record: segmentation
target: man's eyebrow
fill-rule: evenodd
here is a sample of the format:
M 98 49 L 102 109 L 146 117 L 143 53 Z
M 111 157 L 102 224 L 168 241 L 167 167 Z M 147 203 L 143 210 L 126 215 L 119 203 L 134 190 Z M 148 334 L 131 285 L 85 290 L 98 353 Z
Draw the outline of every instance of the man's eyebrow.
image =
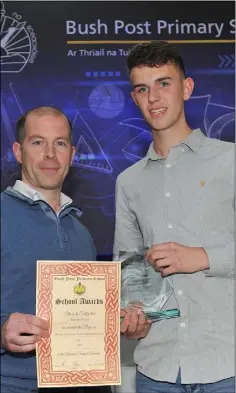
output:
M 40 139 L 44 139 L 46 138 L 40 135 L 36 134 L 34 135 L 29 136 L 29 140 L 36 139 L 34 138 Z M 62 136 L 60 137 L 55 138 L 55 140 L 68 140 L 71 138 L 69 137 Z
M 37 134 L 29 136 L 29 140 L 37 138 L 39 139 L 43 139 L 45 138 L 40 135 Z
M 172 78 L 168 76 L 164 76 L 159 78 L 158 78 L 154 81 L 157 82 L 161 82 L 167 80 L 172 80 Z M 138 87 L 148 87 L 148 85 L 144 83 L 139 83 L 141 84 L 137 84 L 133 86 L 134 89 Z
M 66 136 L 63 136 L 55 138 L 57 140 L 61 140 L 61 139 L 65 140 L 69 140 L 71 138 L 69 136 L 65 137 Z

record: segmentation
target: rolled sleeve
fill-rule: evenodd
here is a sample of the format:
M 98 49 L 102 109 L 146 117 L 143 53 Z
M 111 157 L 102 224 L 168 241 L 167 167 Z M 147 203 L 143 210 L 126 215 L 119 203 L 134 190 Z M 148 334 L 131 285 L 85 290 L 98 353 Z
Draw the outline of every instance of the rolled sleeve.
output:
M 235 274 L 234 269 L 234 265 L 235 261 L 234 256 L 234 244 L 233 243 L 229 244 L 209 247 L 204 247 L 208 257 L 209 263 L 209 269 L 203 271 L 207 275 L 205 276 L 213 277 L 232 278 L 233 280 Z
M 114 253 L 114 259 L 118 257 L 120 251 L 138 251 L 143 248 L 143 239 L 138 223 L 136 216 L 130 208 L 128 198 L 123 188 L 121 183 L 121 179 L 118 177 L 116 184 L 116 212 L 115 233 L 113 255 Z

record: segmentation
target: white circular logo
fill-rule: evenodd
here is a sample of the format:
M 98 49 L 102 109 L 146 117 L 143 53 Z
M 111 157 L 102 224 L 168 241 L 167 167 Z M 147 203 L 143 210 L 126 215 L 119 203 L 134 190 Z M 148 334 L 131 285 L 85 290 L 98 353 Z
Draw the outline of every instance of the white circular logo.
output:
M 22 71 L 28 62 L 33 64 L 37 53 L 37 41 L 36 36 L 32 27 L 26 24 L 26 21 L 22 21 L 22 16 L 14 12 L 11 17 L 5 14 L 5 10 L 3 2 L 1 2 L 1 33 L 0 37 L 1 39 L 0 43 L 1 47 L 1 73 L 18 73 Z

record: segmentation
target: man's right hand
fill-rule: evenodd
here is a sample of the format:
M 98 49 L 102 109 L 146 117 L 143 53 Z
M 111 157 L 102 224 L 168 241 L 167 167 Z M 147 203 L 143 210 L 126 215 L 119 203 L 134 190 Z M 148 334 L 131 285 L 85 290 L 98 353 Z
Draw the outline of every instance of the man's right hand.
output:
M 152 322 L 151 320 L 146 319 L 145 314 L 141 311 L 134 307 L 135 308 L 130 308 L 122 309 L 120 314 L 123 319 L 120 328 L 120 332 L 129 338 L 134 339 L 138 339 L 146 337 L 150 329 Z
M 40 318 L 33 315 L 18 313 L 12 313 L 9 317 L 3 324 L 1 330 L 1 346 L 8 351 L 13 352 L 29 352 L 35 350 L 37 342 L 43 337 L 49 337 L 49 326 L 48 322 Z

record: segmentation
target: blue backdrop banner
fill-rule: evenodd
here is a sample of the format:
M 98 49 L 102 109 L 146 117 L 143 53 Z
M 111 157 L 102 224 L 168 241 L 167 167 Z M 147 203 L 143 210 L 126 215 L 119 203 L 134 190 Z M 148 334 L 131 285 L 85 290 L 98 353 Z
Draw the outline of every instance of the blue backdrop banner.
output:
M 53 105 L 63 110 L 73 123 L 73 141 L 76 147 L 76 154 L 70 174 L 63 189 L 83 211 L 82 220 L 93 236 L 100 258 L 110 258 L 113 244 L 115 207 L 114 202 L 115 181 L 119 173 L 144 156 L 152 138 L 148 127 L 130 98 L 130 85 L 125 66 L 125 58 L 133 45 L 142 41 L 167 40 L 174 43 L 183 57 L 188 75 L 194 78 L 195 88 L 192 97 L 186 104 L 187 118 L 192 128 L 199 128 L 210 137 L 234 142 L 235 113 L 234 106 L 235 29 L 234 2 L 185 2 L 141 1 L 137 2 L 99 1 L 91 2 L 69 1 L 7 1 L 1 3 L 1 137 L 2 141 L 1 156 L 2 189 L 13 184 L 19 176 L 19 168 L 13 156 L 11 146 L 15 137 L 15 123 L 21 114 L 32 107 L 42 105 Z

